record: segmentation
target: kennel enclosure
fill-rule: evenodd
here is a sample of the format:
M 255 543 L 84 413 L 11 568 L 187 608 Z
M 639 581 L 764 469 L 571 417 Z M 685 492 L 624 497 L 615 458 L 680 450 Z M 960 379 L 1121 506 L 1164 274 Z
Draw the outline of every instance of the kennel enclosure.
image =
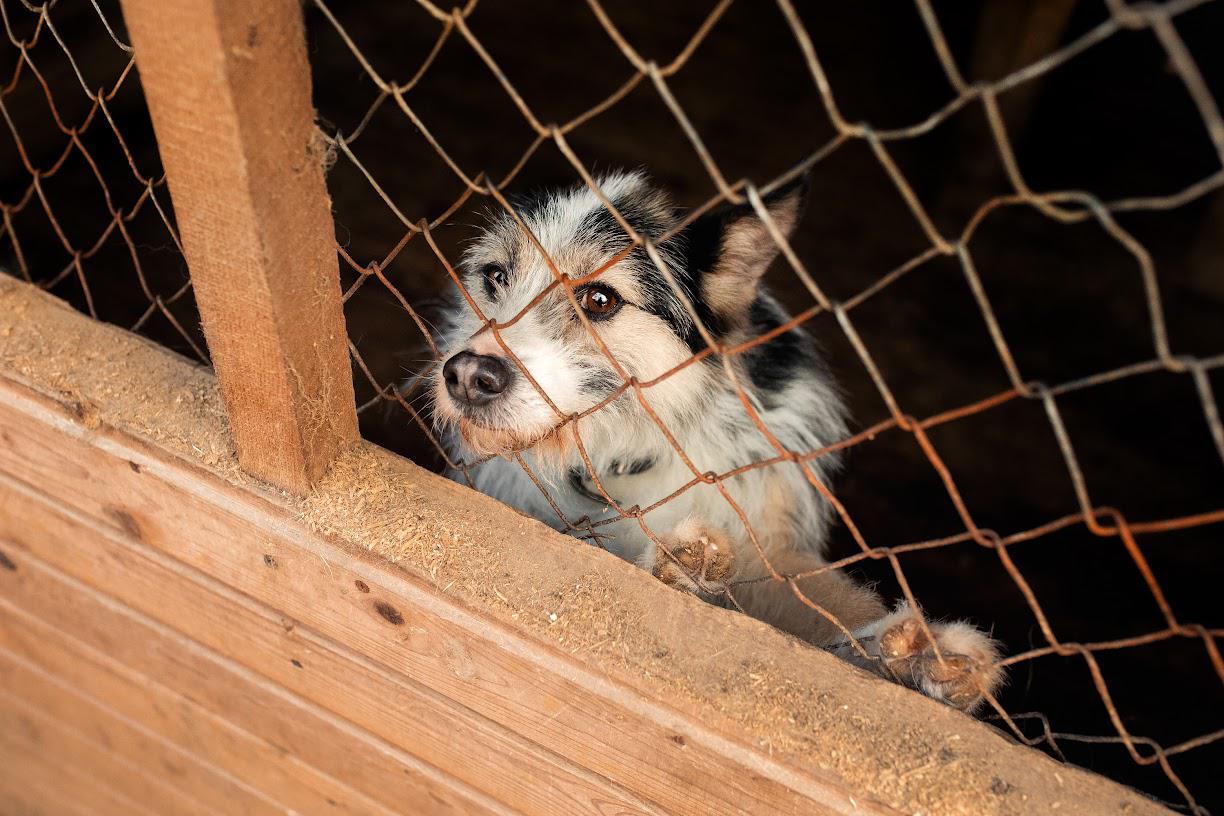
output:
M 0 796 L 32 813 L 236 812 L 839 813 L 1157 813 L 1165 808 L 1122 785 L 1053 760 L 980 722 L 857 670 L 749 619 L 670 590 L 649 575 L 360 439 L 332 213 L 323 171 L 348 145 L 316 129 L 301 7 L 291 0 L 125 0 L 123 7 L 205 333 L 212 369 L 73 310 L 32 283 L 0 276 L 0 711 Z M 1166 39 L 1175 4 L 1164 11 L 1115 9 L 1115 28 L 1141 21 Z M 1133 527 L 1088 505 L 1081 520 L 1134 547 Z M 1219 664 L 1215 631 L 1170 617 L 1167 636 L 1200 640 Z M 1017 175 L 1018 196 L 1059 215 L 1074 199 L 1036 196 Z M 465 36 L 466 9 L 442 10 L 427 4 L 449 30 Z M 643 61 L 640 75 L 666 89 L 660 65 Z M 1092 665 L 1092 648 L 1052 641 Z M 1220 512 L 1169 524 L 1218 523 Z M 1208 126 L 1224 152 L 1218 111 Z M 1017 392 L 1029 386 L 1012 367 Z

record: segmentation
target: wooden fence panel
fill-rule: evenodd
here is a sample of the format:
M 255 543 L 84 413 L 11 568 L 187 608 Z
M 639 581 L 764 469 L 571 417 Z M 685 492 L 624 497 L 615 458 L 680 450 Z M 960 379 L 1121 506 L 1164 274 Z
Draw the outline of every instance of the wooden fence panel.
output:
M 413 749 L 418 757 L 525 812 L 591 812 L 612 804 L 621 812 L 659 813 L 654 807 L 596 776 L 396 674 L 295 626 L 265 607 L 250 602 L 115 531 L 68 519 L 34 494 L 7 490 L 0 476 L 0 500 L 11 497 L 19 510 L 0 522 L 0 534 L 36 559 L 40 569 L 63 571 L 217 652 L 224 652 L 303 699 L 329 709 L 379 737 L 395 741 L 405 734 L 420 734 Z M 294 747 L 288 738 L 278 735 L 277 744 Z M 388 787 L 385 779 L 374 786 L 374 792 Z M 323 729 L 316 725 L 309 730 L 314 737 Z M 34 593 L 44 599 L 49 593 L 44 589 Z M 195 688 L 194 697 L 201 699 L 202 689 Z
M 16 548 L 8 556 L 18 567 L 9 583 L 11 604 L 38 620 L 84 644 L 88 644 L 165 685 L 191 697 L 231 722 L 262 737 L 280 750 L 338 780 L 365 797 L 354 797 L 353 812 L 370 810 L 370 800 L 381 804 L 380 812 L 396 812 L 402 808 L 420 812 L 457 814 L 488 811 L 451 788 L 449 782 L 392 746 L 382 744 L 231 661 L 70 578 Z
M 107 784 L 59 761 L 56 755 L 21 735 L 1 734 L 0 739 L 0 755 L 6 759 L 0 766 L 0 800 L 23 816 L 23 811 L 15 808 L 26 807 L 30 813 L 51 816 L 156 816 L 120 794 Z
M 1016 813 L 1056 806 L 1075 813 L 1163 813 L 1159 807 L 1107 780 L 1055 763 L 949 708 L 865 674 L 741 615 L 702 604 L 601 551 L 580 544 L 370 445 L 346 452 L 307 498 L 287 496 L 245 476 L 230 451 L 216 387 L 209 373 L 118 329 L 93 322 L 28 286 L 0 278 L 0 665 L 24 661 L 196 757 L 196 774 L 214 772 L 256 813 L 268 802 L 302 812 L 773 813 Z

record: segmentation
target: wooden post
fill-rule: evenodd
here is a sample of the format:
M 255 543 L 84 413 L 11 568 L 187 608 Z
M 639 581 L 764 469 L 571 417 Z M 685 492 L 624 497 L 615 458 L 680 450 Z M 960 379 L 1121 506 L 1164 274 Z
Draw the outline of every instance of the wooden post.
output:
M 328 467 L 340 449 L 357 438 L 354 394 L 347 353 L 332 216 L 322 168 L 323 150 L 315 127 L 302 17 L 298 0 L 124 0 L 123 7 L 168 181 L 208 345 L 224 399 L 240 461 L 245 470 L 291 491 L 305 492 Z

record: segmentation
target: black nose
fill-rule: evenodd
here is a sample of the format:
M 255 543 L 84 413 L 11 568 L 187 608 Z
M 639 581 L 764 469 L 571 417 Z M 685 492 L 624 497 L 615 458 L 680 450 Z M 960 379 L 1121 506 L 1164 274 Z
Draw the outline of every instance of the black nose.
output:
M 507 390 L 512 379 L 512 370 L 498 357 L 475 354 L 466 350 L 452 356 L 443 366 L 443 376 L 449 395 L 459 403 L 475 407 L 487 404 Z

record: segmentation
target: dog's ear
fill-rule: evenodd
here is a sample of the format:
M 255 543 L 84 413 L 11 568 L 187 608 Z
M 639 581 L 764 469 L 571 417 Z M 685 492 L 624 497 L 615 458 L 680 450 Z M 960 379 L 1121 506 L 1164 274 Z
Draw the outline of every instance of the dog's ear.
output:
M 699 281 L 701 296 L 712 312 L 722 318 L 735 323 L 745 315 L 756 297 L 759 282 L 780 250 L 768 227 L 748 201 L 742 204 L 721 207 L 702 216 L 686 229 L 686 254 L 692 279 Z M 801 217 L 810 187 L 809 176 L 805 174 L 762 197 L 762 202 L 772 222 L 782 236 L 789 238 Z

